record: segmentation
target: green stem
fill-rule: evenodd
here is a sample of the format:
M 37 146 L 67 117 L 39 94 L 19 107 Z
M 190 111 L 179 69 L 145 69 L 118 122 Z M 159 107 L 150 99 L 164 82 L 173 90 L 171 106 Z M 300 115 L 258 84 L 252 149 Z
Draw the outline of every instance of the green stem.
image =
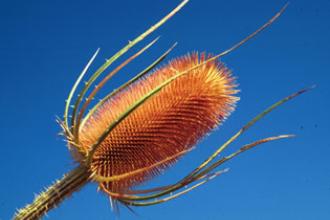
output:
M 44 215 L 50 210 L 58 206 L 64 199 L 69 197 L 72 193 L 77 191 L 83 186 L 89 182 L 90 173 L 88 169 L 83 166 L 79 166 L 70 172 L 64 175 L 62 179 L 55 181 L 55 183 L 49 187 L 43 192 L 42 192 L 36 197 L 32 203 L 27 205 L 23 208 L 18 211 L 13 218 L 13 220 L 29 220 L 40 219 Z

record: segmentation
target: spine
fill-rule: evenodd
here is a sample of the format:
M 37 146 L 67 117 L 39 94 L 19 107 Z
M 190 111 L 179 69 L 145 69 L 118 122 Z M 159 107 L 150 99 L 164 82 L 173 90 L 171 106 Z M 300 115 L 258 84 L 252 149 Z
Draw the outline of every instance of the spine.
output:
M 71 196 L 72 193 L 77 191 L 84 185 L 89 182 L 90 173 L 88 169 L 83 166 L 79 166 L 70 172 L 66 174 L 59 180 L 55 181 L 53 185 L 49 186 L 46 190 L 42 192 L 36 197 L 32 203 L 27 205 L 23 208 L 18 210 L 12 220 L 32 220 L 39 219 L 46 213 L 50 210 L 56 207 L 65 199 Z

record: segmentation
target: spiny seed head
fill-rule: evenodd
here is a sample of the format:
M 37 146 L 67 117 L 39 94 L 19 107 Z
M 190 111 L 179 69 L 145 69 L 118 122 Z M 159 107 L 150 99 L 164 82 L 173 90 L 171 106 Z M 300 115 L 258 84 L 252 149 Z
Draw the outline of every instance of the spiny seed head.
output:
M 93 156 L 91 164 L 91 171 L 95 174 L 103 177 L 122 176 L 115 181 L 99 183 L 108 190 L 114 192 L 125 192 L 133 186 L 146 180 L 158 174 L 178 160 L 182 155 L 190 149 L 206 134 L 222 122 L 233 110 L 238 98 L 234 96 L 237 92 L 235 83 L 230 71 L 219 61 L 212 61 L 189 72 L 173 81 L 159 92 L 150 98 L 125 118 L 119 125 L 114 128 L 100 145 Z M 206 54 L 193 53 L 173 60 L 166 65 L 141 79 L 109 99 L 96 110 L 85 122 L 79 132 L 80 141 L 79 152 L 88 152 L 92 146 L 104 132 L 108 126 L 132 105 L 163 82 L 176 74 L 187 70 L 206 60 Z

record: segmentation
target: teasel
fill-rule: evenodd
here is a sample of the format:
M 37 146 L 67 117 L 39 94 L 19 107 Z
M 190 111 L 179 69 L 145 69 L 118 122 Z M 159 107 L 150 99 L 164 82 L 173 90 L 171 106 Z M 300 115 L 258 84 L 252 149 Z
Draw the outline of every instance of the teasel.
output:
M 218 59 L 244 44 L 274 22 L 285 10 L 286 5 L 273 17 L 256 31 L 227 50 L 215 56 L 205 53 L 193 53 L 174 59 L 156 70 L 156 66 L 162 62 L 176 45 L 175 44 L 141 72 L 105 97 L 92 107 L 88 107 L 96 95 L 111 77 L 153 45 L 159 39 L 157 38 L 130 57 L 102 78 L 101 77 L 110 65 L 134 46 L 162 25 L 185 5 L 189 0 L 185 0 L 170 13 L 111 57 L 87 80 L 78 94 L 75 103 L 73 100 L 78 88 L 100 50 L 97 50 L 79 76 L 70 93 L 66 102 L 63 120 L 58 120 L 62 128 L 70 150 L 78 166 L 37 196 L 33 202 L 15 213 L 14 219 L 39 219 L 51 209 L 56 207 L 63 200 L 89 182 L 96 182 L 104 193 L 109 196 L 115 208 L 119 202 L 127 207 L 136 206 L 148 206 L 168 201 L 188 192 L 197 187 L 202 185 L 226 171 L 216 168 L 238 155 L 261 144 L 280 139 L 292 137 L 294 135 L 279 135 L 258 140 L 241 148 L 237 151 L 219 159 L 218 155 L 254 124 L 277 107 L 308 90 L 304 89 L 277 102 L 251 120 L 221 146 L 201 164 L 179 181 L 169 185 L 142 190 L 135 189 L 136 186 L 161 173 L 193 148 L 200 139 L 225 120 L 233 110 L 238 99 L 236 95 L 238 91 L 235 81 L 230 70 Z

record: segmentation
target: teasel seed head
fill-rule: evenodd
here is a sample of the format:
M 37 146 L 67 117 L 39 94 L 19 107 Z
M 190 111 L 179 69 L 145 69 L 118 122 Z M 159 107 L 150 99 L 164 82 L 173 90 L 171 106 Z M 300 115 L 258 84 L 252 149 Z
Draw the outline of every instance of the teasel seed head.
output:
M 175 44 L 144 70 L 99 101 L 96 105 L 89 109 L 89 105 L 99 91 L 111 77 L 153 45 L 158 39 L 158 37 L 119 65 L 104 77 L 99 78 L 116 60 L 158 28 L 180 10 L 189 0 L 183 0 L 176 8 L 112 56 L 91 75 L 89 79 L 81 83 L 98 53 L 99 48 L 94 54 L 74 84 L 67 98 L 62 121 L 58 120 L 62 128 L 70 149 L 74 157 L 80 164 L 74 169 L 39 195 L 32 203 L 17 211 L 13 219 L 39 219 L 66 198 L 90 181 L 97 182 L 102 190 L 109 195 L 114 208 L 118 201 L 127 207 L 134 206 L 147 206 L 162 203 L 178 197 L 200 186 L 228 170 L 216 170 L 219 166 L 244 152 L 264 143 L 276 140 L 294 137 L 290 135 L 280 135 L 261 139 L 244 146 L 237 151 L 219 159 L 218 156 L 233 142 L 259 120 L 281 105 L 310 89 L 305 89 L 286 97 L 275 103 L 256 116 L 231 137 L 221 145 L 204 161 L 180 180 L 172 184 L 141 190 L 131 189 L 136 185 L 151 178 L 176 162 L 179 158 L 192 149 L 198 141 L 215 127 L 223 122 L 233 110 L 238 99 L 235 81 L 230 72 L 218 59 L 228 54 L 244 44 L 273 23 L 285 11 L 286 5 L 266 23 L 245 38 L 228 49 L 214 56 L 194 53 L 173 60 L 161 68 L 150 73 L 166 57 L 176 44 Z M 81 84 L 83 89 L 77 91 Z M 74 95 L 76 99 L 73 104 Z
M 124 192 L 131 187 L 156 175 L 179 159 L 184 153 L 188 151 L 206 134 L 222 122 L 233 110 L 238 97 L 233 96 L 237 93 L 235 81 L 228 68 L 219 61 L 215 60 L 191 71 L 171 82 L 158 93 L 150 98 L 143 104 L 136 109 L 110 132 L 97 149 L 91 162 L 91 170 L 95 175 L 103 177 L 113 177 L 113 181 L 104 182 L 107 188 L 113 192 Z M 206 54 L 192 53 L 171 61 L 166 65 L 139 80 L 122 91 L 104 102 L 86 121 L 79 131 L 80 143 L 79 152 L 89 152 L 91 147 L 98 139 L 111 123 L 115 120 L 128 108 L 162 83 L 179 72 L 183 72 L 205 61 Z
M 126 198 L 135 200 L 125 193 L 134 186 L 158 174 L 178 160 L 182 155 L 191 150 L 199 140 L 228 117 L 233 110 L 238 99 L 235 95 L 237 93 L 235 81 L 230 72 L 219 59 L 243 45 L 274 22 L 285 10 L 285 6 L 267 22 L 250 35 L 216 56 L 194 53 L 173 60 L 166 65 L 150 73 L 168 54 L 173 48 L 171 48 L 144 70 L 102 99 L 92 108 L 88 107 L 91 101 L 108 80 L 125 66 L 152 46 L 159 38 L 152 41 L 103 77 L 99 84 L 95 84 L 96 81 L 112 63 L 161 25 L 182 7 L 188 1 L 184 1 L 179 6 L 153 26 L 115 54 L 109 59 L 87 80 L 73 105 L 72 116 L 69 125 L 69 107 L 74 93 L 99 51 L 97 50 L 75 83 L 69 95 L 64 114 L 63 128 L 69 144 L 70 149 L 77 161 L 91 172 L 91 179 L 99 183 L 102 190 L 124 202 Z M 216 155 L 223 151 L 240 133 L 221 147 L 185 179 L 183 185 L 205 178 L 215 174 L 202 175 Z M 87 93 L 94 84 L 94 88 L 88 95 Z M 85 113 L 89 108 L 91 112 Z

